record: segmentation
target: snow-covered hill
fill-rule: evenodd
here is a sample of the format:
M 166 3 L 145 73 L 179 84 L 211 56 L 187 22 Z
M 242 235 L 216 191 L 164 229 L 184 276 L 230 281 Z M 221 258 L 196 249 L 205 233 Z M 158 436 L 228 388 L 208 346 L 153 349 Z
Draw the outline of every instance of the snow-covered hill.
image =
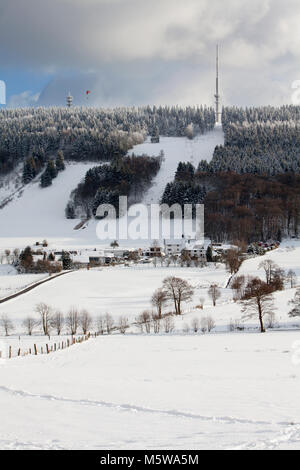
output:
M 94 162 L 68 164 L 65 171 L 59 174 L 50 187 L 41 189 L 37 181 L 26 186 L 20 191 L 15 192 L 15 178 L 9 186 L 4 184 L 0 202 L 12 194 L 12 200 L 0 212 L 0 247 L 10 248 L 21 247 L 29 243 L 34 243 L 36 239 L 45 238 L 60 246 L 76 246 L 85 245 L 94 246 L 100 243 L 96 233 L 96 221 L 92 220 L 81 230 L 73 230 L 79 221 L 65 219 L 65 209 L 71 192 L 77 185 L 90 167 L 96 166 Z M 144 197 L 144 203 L 158 202 L 168 181 L 172 181 L 179 161 L 191 161 L 196 165 L 202 159 L 211 160 L 215 146 L 223 143 L 223 131 L 219 128 L 211 132 L 196 138 L 192 141 L 185 138 L 162 138 L 159 144 L 152 144 L 148 141 L 143 144 L 135 146 L 130 153 L 158 155 L 162 149 L 165 155 L 165 159 L 153 185 Z
M 65 171 L 60 173 L 53 182 L 52 186 L 45 188 L 40 187 L 38 180 L 24 187 L 22 192 L 16 194 L 13 198 L 0 212 L 0 230 L 1 245 L 10 248 L 17 246 L 23 246 L 27 242 L 33 242 L 42 238 L 66 238 L 74 236 L 73 229 L 77 222 L 73 220 L 67 220 L 65 217 L 65 209 L 71 192 L 84 176 L 87 170 L 96 164 L 76 163 L 68 164 Z

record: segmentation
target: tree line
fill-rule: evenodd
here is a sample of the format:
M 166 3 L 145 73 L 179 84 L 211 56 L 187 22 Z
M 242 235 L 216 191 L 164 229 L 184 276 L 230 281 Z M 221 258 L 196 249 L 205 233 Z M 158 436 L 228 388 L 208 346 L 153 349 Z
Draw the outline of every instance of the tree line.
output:
M 300 172 L 300 154 L 299 150 L 300 138 L 300 106 L 284 106 L 279 108 L 272 107 L 242 108 L 233 107 L 223 109 L 222 119 L 225 141 L 224 146 L 217 146 L 214 152 L 213 158 L 210 163 L 202 161 L 199 167 L 200 171 L 215 173 L 229 171 L 240 173 L 247 173 L 273 175 L 286 172 Z
M 82 161 L 110 161 L 116 156 L 124 156 L 135 145 L 144 141 L 146 135 L 158 134 L 168 136 L 183 136 L 187 134 L 187 127 L 192 125 L 193 133 L 201 134 L 213 129 L 215 120 L 214 108 L 201 107 L 149 107 L 107 109 L 79 107 L 70 108 L 62 107 L 11 109 L 0 109 L 0 173 L 6 173 L 14 169 L 19 162 L 34 158 L 37 154 L 42 158 L 52 158 L 59 150 L 63 151 L 66 159 Z

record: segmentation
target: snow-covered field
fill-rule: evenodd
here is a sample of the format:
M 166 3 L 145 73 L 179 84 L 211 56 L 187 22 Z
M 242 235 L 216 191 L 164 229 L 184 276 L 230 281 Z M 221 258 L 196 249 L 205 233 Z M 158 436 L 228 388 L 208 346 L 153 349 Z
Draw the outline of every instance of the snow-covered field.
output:
M 218 268 L 165 268 L 151 266 L 147 267 L 111 267 L 77 271 L 61 277 L 44 284 L 33 290 L 0 306 L 0 314 L 5 313 L 15 320 L 22 320 L 28 315 L 32 315 L 36 305 L 40 302 L 45 302 L 57 309 L 61 309 L 66 313 L 70 307 L 74 306 L 87 309 L 95 317 L 102 314 L 109 313 L 117 318 L 123 314 L 133 321 L 136 316 L 146 309 L 152 309 L 150 299 L 155 289 L 161 287 L 163 279 L 168 276 L 179 276 L 190 282 L 195 288 L 195 295 L 193 301 L 184 307 L 188 311 L 199 303 L 199 297 L 205 297 L 208 304 L 207 290 L 212 282 L 217 282 L 221 288 L 225 286 L 228 275 L 221 264 Z M 231 290 L 222 289 L 223 294 L 222 302 L 231 299 Z M 173 309 L 171 303 L 169 309 Z
M 123 314 L 132 320 L 136 314 L 149 307 L 151 294 L 167 275 L 177 275 L 186 279 L 195 287 L 195 296 L 191 303 L 185 305 L 185 315 L 175 319 L 174 334 L 140 335 L 134 326 L 124 335 L 99 336 L 65 350 L 42 355 L 0 360 L 0 401 L 1 405 L 0 448 L 5 449 L 258 449 L 300 449 L 300 413 L 298 403 L 300 372 L 300 333 L 296 319 L 290 320 L 287 315 L 290 308 L 288 302 L 294 295 L 295 289 L 289 289 L 275 294 L 276 316 L 281 329 L 270 330 L 263 335 L 256 332 L 257 323 L 254 319 L 247 323 L 248 331 L 228 333 L 229 321 L 241 318 L 240 306 L 232 301 L 232 291 L 224 288 L 229 277 L 224 268 L 211 266 L 206 268 L 118 267 L 78 271 L 49 282 L 26 294 L 1 305 L 0 313 L 7 313 L 14 321 L 21 320 L 25 314 L 32 313 L 36 303 L 44 301 L 64 311 L 72 305 L 87 308 L 93 316 L 109 312 L 116 318 Z M 258 268 L 259 262 L 269 257 L 286 269 L 292 268 L 299 273 L 300 247 L 298 241 L 290 241 L 266 256 L 247 260 L 241 269 L 246 274 L 264 275 Z M 190 325 L 193 318 L 210 314 L 217 326 L 210 334 L 183 333 L 186 324 Z M 40 347 L 50 340 L 35 336 L 31 338 L 2 338 L 0 350 L 4 350 L 10 344 L 27 348 L 38 342 Z M 217 282 L 222 289 L 222 297 L 214 309 L 206 294 L 210 282 Z M 194 308 L 200 296 L 206 297 L 203 311 Z
M 176 276 L 187 280 L 194 288 L 194 296 L 191 302 L 184 304 L 183 308 L 185 315 L 176 320 L 176 329 L 180 331 L 193 320 L 194 316 L 209 315 L 214 318 L 218 330 L 224 331 L 228 328 L 230 321 L 241 321 L 241 305 L 232 301 L 233 295 L 231 289 L 226 288 L 229 276 L 222 264 L 209 264 L 206 268 L 156 267 L 152 265 L 145 265 L 126 267 L 122 266 L 98 268 L 77 271 L 50 281 L 19 297 L 0 305 L 0 314 L 9 314 L 12 319 L 18 323 L 28 315 L 32 315 L 38 302 L 44 302 L 56 309 L 60 309 L 65 313 L 73 306 L 87 309 L 94 318 L 100 315 L 110 314 L 117 320 L 121 315 L 127 317 L 131 322 L 144 310 L 152 308 L 150 300 L 154 291 L 162 285 L 162 281 L 168 276 Z M 297 240 L 282 243 L 280 248 L 268 253 L 264 256 L 250 259 L 244 262 L 239 273 L 248 275 L 264 277 L 264 270 L 257 267 L 265 259 L 271 259 L 286 270 L 293 269 L 298 275 L 299 284 L 300 260 L 300 244 Z M 275 294 L 276 316 L 276 322 L 283 326 L 292 326 L 298 324 L 297 320 L 289 318 L 287 314 L 291 308 L 288 302 L 294 297 L 295 289 L 288 289 Z M 207 292 L 209 287 L 212 283 L 216 283 L 221 291 L 221 298 L 217 301 L 217 306 L 213 307 Z M 10 279 L 19 276 L 0 276 L 9 286 Z M 204 298 L 204 311 L 195 308 L 200 304 L 200 298 Z M 174 306 L 170 303 L 165 307 L 165 311 L 172 311 Z M 250 327 L 256 326 L 256 322 L 251 320 L 245 323 Z
M 300 449 L 300 419 L 299 396 L 300 365 L 296 361 L 293 346 L 300 336 L 297 332 L 270 332 L 264 335 L 244 333 L 218 334 L 203 336 L 121 336 L 101 337 L 46 356 L 18 358 L 0 363 L 0 401 L 1 405 L 0 444 L 1 449 L 252 449 Z
M 39 274 L 18 274 L 2 275 L 0 270 L 0 299 L 4 298 L 19 291 L 28 286 L 36 282 L 50 276 L 47 273 Z

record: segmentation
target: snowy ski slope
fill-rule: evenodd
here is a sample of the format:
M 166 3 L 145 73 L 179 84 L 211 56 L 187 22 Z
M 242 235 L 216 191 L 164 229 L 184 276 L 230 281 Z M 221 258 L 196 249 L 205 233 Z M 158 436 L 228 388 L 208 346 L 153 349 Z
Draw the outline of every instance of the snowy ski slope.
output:
M 35 242 L 36 239 L 45 238 L 60 246 L 68 245 L 91 245 L 100 244 L 96 234 L 96 221 L 92 221 L 82 230 L 73 230 L 79 221 L 65 219 L 65 208 L 71 192 L 84 176 L 87 170 L 96 163 L 76 163 L 67 165 L 66 170 L 58 175 L 51 187 L 40 189 L 38 182 L 27 185 L 21 193 L 17 193 L 16 197 L 0 211 L 0 247 L 13 248 Z M 144 203 L 158 202 L 168 181 L 172 181 L 179 161 L 191 161 L 196 165 L 202 159 L 211 160 L 215 146 L 223 143 L 223 133 L 221 129 L 217 129 L 191 141 L 185 138 L 162 137 L 160 144 L 151 144 L 149 141 L 134 147 L 130 153 L 156 155 L 163 149 L 165 156 L 165 161 L 152 186 L 145 196 Z M 5 192 L 1 194 L 3 198 L 9 194 Z
M 165 155 L 165 159 L 158 174 L 154 180 L 152 187 L 148 190 L 143 199 L 143 203 L 148 204 L 159 202 L 167 183 L 173 181 L 176 170 L 179 162 L 190 162 L 197 167 L 198 163 L 202 160 L 206 160 L 209 162 L 212 158 L 215 146 L 224 144 L 224 135 L 221 127 L 216 127 L 214 130 L 203 135 L 197 136 L 193 141 L 185 138 L 167 137 L 161 137 L 159 143 L 152 144 L 149 139 L 145 143 L 135 146 L 132 151 L 140 154 L 144 153 L 150 155 L 158 155 L 162 149 Z

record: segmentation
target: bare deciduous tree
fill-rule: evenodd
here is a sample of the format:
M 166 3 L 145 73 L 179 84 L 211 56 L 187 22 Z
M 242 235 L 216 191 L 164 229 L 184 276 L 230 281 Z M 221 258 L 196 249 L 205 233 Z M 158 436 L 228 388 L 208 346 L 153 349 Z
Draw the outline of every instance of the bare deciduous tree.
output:
M 10 264 L 11 258 L 11 251 L 8 249 L 6 249 L 5 252 L 7 263 L 8 264 Z
M 216 326 L 214 320 L 211 316 L 207 316 L 206 319 L 207 324 L 207 328 L 208 332 L 211 332 L 215 327 Z
M 173 317 L 168 315 L 164 317 L 163 322 L 164 332 L 166 333 L 170 333 L 174 330 L 175 326 L 174 319 L 172 318 Z
M 39 314 L 40 318 L 40 323 L 42 327 L 44 334 L 45 335 L 49 336 L 51 326 L 51 322 L 53 317 L 53 312 L 52 308 L 48 305 L 42 302 L 38 304 L 37 304 L 35 308 L 35 311 Z
M 0 318 L 0 324 L 5 333 L 6 336 L 9 336 L 10 332 L 11 332 L 14 330 L 14 326 L 12 320 L 5 314 L 3 314 Z
M 65 320 L 63 315 L 61 311 L 60 310 L 56 310 L 53 315 L 51 321 L 51 325 L 55 330 L 58 336 L 59 335 L 60 335 L 62 331 L 62 329 L 64 325 Z
M 167 298 L 173 300 L 174 304 L 175 310 L 176 315 L 181 315 L 181 310 L 182 302 L 186 302 L 191 300 L 194 293 L 193 287 L 185 280 L 175 277 L 171 276 L 164 279 L 163 283 L 163 287 L 166 294 Z
M 272 281 L 272 277 L 273 273 L 278 267 L 272 260 L 268 259 L 266 259 L 259 264 L 259 268 L 264 270 L 265 272 L 266 282 L 269 286 L 270 285 Z
M 290 288 L 294 288 L 296 286 L 297 278 L 295 271 L 294 271 L 290 269 L 287 274 L 286 277 L 286 278 L 290 285 Z
M 158 316 L 160 318 L 162 318 L 162 309 L 163 307 L 166 303 L 168 299 L 166 292 L 163 289 L 159 288 L 161 289 L 157 289 L 152 296 L 151 301 L 153 306 L 156 307 Z
M 152 312 L 149 312 L 148 310 L 145 310 L 138 316 L 137 320 L 137 324 L 141 332 L 144 332 L 144 329 L 147 334 L 149 334 L 151 331 L 151 324 Z
M 207 330 L 207 324 L 206 317 L 202 317 L 201 320 L 200 325 L 201 323 L 201 330 L 203 334 L 205 334 Z
M 79 317 L 79 323 L 81 327 L 83 334 L 86 335 L 90 329 L 92 325 L 92 319 L 88 311 L 84 309 L 82 310 L 81 311 Z
M 272 288 L 265 282 L 258 278 L 252 278 L 247 284 L 243 298 L 242 308 L 242 312 L 246 314 L 245 317 L 246 318 L 258 317 L 260 325 L 260 329 L 263 334 L 265 332 L 264 323 L 264 317 L 274 312 L 274 308 L 272 292 Z
M 244 275 L 240 275 L 242 276 L 235 277 L 232 282 L 231 284 L 231 288 L 235 291 L 234 298 L 235 301 L 239 300 L 242 298 L 244 290 L 243 289 L 245 285 L 246 280 Z
M 68 313 L 67 312 L 66 320 L 65 322 L 70 334 L 73 336 L 74 335 L 78 332 L 77 331 L 79 324 L 79 314 L 78 310 L 74 307 L 71 307 Z
M 199 319 L 196 316 L 192 321 L 192 328 L 195 333 L 197 333 L 199 329 L 200 325 Z
M 217 285 L 218 284 L 212 284 L 208 290 L 208 294 L 211 298 L 213 303 L 213 306 L 217 306 L 216 305 L 217 300 L 221 297 L 221 292 Z
M 27 316 L 22 323 L 23 326 L 26 330 L 28 335 L 31 336 L 35 327 L 40 324 L 39 320 L 36 319 L 30 316 Z
M 105 326 L 104 321 L 104 317 L 101 315 L 99 315 L 96 320 L 96 324 L 97 332 L 98 334 L 102 335 L 104 334 Z
M 111 334 L 112 331 L 114 326 L 114 320 L 112 316 L 109 314 L 107 312 L 104 318 L 104 322 L 107 334 Z
M 225 263 L 227 270 L 231 273 L 229 274 L 233 274 L 237 273 L 243 261 L 243 257 L 242 253 L 240 249 L 233 248 L 228 250 L 227 251 L 227 252 L 223 254 L 223 259 Z
M 152 324 L 154 333 L 157 334 L 160 332 L 161 322 L 161 318 L 160 316 L 156 314 L 152 314 Z
M 276 321 L 276 316 L 275 312 L 270 312 L 267 316 L 267 322 L 268 320 L 267 327 L 267 328 L 271 329 L 274 328 Z
M 127 329 L 129 328 L 129 326 L 128 319 L 126 317 L 122 316 L 119 319 L 117 327 L 121 334 L 125 334 Z

